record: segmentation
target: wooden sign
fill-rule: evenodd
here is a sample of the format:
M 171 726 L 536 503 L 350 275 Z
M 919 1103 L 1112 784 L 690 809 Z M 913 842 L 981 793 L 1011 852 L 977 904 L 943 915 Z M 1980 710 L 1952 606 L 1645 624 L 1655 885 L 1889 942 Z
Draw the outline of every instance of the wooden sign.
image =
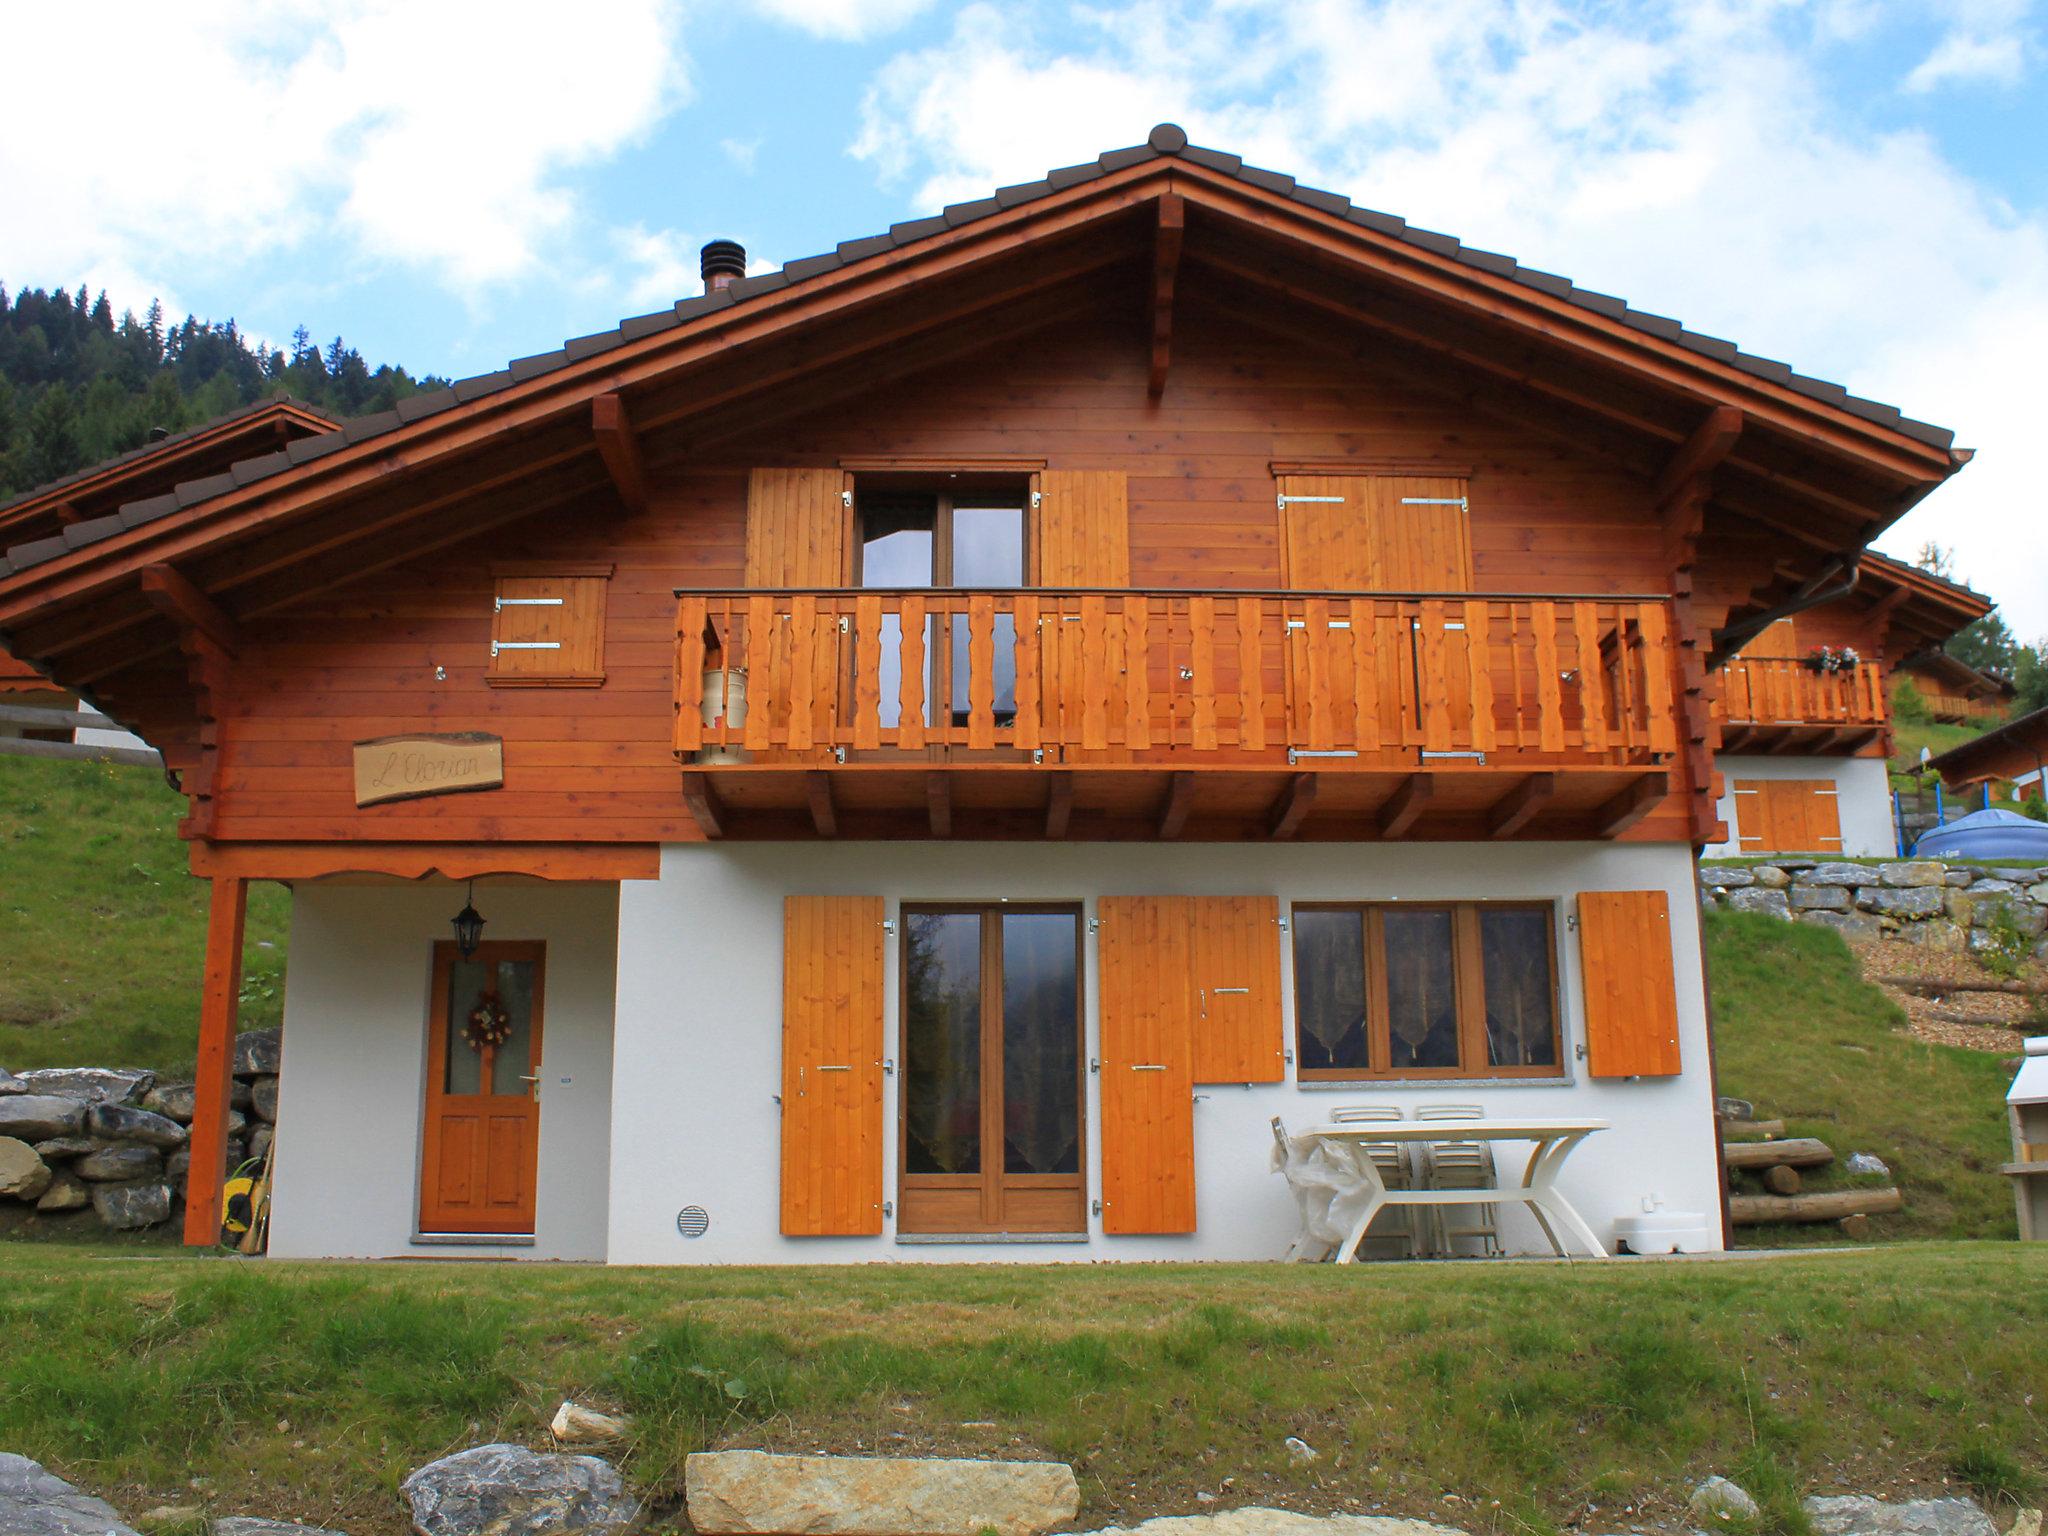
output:
M 503 739 L 482 732 L 432 735 L 392 736 L 354 744 L 355 793 L 357 806 L 496 788 L 503 785 Z

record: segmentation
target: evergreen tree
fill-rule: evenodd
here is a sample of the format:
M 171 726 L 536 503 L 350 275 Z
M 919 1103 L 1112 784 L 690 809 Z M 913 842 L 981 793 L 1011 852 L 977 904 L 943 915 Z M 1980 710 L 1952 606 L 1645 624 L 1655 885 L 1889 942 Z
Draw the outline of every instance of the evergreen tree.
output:
M 43 391 L 28 414 L 24 471 L 30 486 L 71 474 L 87 463 L 78 415 L 69 390 L 60 383 Z

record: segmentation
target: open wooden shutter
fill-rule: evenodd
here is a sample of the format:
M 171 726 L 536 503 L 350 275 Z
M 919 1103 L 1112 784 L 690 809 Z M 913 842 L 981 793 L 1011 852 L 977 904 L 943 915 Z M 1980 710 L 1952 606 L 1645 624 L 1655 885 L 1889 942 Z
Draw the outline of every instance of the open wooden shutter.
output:
M 1184 898 L 1104 897 L 1097 903 L 1101 1054 L 1100 1095 L 1104 1231 L 1111 1234 L 1185 1233 L 1195 1230 L 1189 903 Z
M 883 1169 L 883 903 L 880 897 L 793 896 L 786 899 L 782 1097 L 781 1230 L 785 1235 L 872 1235 L 882 1231 Z
M 1280 1082 L 1284 1079 L 1283 1026 L 1280 995 L 1278 905 L 1274 897 L 1207 897 L 1191 899 L 1191 970 L 1196 989 L 1193 1035 L 1193 1080 L 1198 1083 Z
M 1046 587 L 1128 588 L 1130 584 L 1129 521 L 1126 475 L 1119 471 L 1047 471 L 1035 477 L 1039 500 L 1032 544 L 1035 585 Z
M 1281 475 L 1278 480 L 1286 585 L 1295 590 L 1469 592 L 1474 586 L 1466 482 L 1463 478 L 1402 475 Z
M 851 476 L 839 468 L 755 468 L 749 475 L 745 586 L 772 590 L 845 586 L 850 578 L 847 556 Z
M 1676 992 L 1667 897 L 1663 891 L 1583 892 L 1577 898 L 1586 1023 L 1588 1075 L 1601 1078 L 1676 1075 L 1681 1071 Z

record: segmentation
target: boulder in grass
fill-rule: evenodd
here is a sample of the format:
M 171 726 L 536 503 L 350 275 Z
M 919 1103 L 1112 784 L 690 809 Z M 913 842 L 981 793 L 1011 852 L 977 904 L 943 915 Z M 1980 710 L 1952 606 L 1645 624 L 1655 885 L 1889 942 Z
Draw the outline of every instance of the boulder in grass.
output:
M 280 1069 L 281 1055 L 281 1031 L 274 1029 L 244 1032 L 237 1036 L 232 1070 L 238 1076 L 276 1075 Z
M 28 1143 L 14 1138 L 0 1137 L 0 1197 L 29 1201 L 38 1200 L 50 1186 L 53 1175 L 48 1165 Z
M 521 1446 L 499 1443 L 478 1447 L 448 1456 L 415 1470 L 401 1483 L 417 1536 L 619 1536 L 640 1524 L 642 1508 L 626 1491 L 621 1476 L 609 1462 L 592 1456 L 532 1452 Z
M 1997 1536 L 1996 1528 L 1988 1515 L 1973 1501 L 1963 1498 L 1926 1499 L 1893 1503 L 1863 1495 L 1807 1498 L 1803 1506 L 1818 1536 Z
M 133 1183 L 93 1185 L 90 1200 L 101 1224 L 115 1230 L 137 1230 L 159 1225 L 171 1218 L 173 1205 L 170 1188 L 160 1181 L 142 1180 Z
M 79 1133 L 82 1129 L 87 1105 L 78 1099 L 32 1092 L 0 1098 L 0 1136 L 7 1136 L 32 1143 Z
M 184 1145 L 190 1136 L 186 1128 L 173 1119 L 143 1108 L 121 1104 L 104 1103 L 93 1105 L 86 1116 L 87 1133 L 111 1141 L 135 1142 L 162 1150 L 170 1150 Z
M 35 1462 L 17 1454 L 0 1452 L 0 1531 L 9 1536 L 136 1536 L 110 1505 L 79 1490 Z
M 77 1160 L 72 1166 L 72 1172 L 78 1177 L 89 1182 L 104 1182 L 115 1183 L 155 1177 L 163 1170 L 163 1155 L 154 1148 L 135 1145 L 110 1145 Z
M 1707 1478 L 1695 1488 L 1689 1499 L 1688 1508 L 1692 1518 L 1708 1528 L 1717 1522 L 1736 1521 L 1753 1522 L 1759 1518 L 1760 1510 L 1753 1497 L 1739 1485 L 1720 1475 L 1714 1475 Z
M 90 1103 L 138 1103 L 155 1082 L 155 1073 L 141 1069 L 117 1069 L 84 1067 L 39 1069 L 19 1074 L 29 1093 L 53 1095 L 77 1099 Z
M 258 1517 L 242 1516 L 215 1518 L 211 1523 L 211 1536 L 344 1536 L 344 1532 Z
M 991 1530 L 1002 1536 L 1035 1536 L 1072 1522 L 1078 1510 L 1078 1488 L 1071 1468 L 1063 1463 L 978 1460 L 776 1455 L 754 1450 L 690 1454 L 685 1467 L 687 1511 L 694 1529 L 709 1536 L 770 1536 L 797 1531 L 809 1536 L 976 1536 Z

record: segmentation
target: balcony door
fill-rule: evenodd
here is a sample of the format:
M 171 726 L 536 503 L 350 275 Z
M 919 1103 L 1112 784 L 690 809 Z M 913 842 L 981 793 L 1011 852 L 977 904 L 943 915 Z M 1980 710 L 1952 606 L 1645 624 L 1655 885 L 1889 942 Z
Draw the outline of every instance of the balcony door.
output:
M 947 589 L 1016 590 L 1027 584 L 1026 497 L 1018 493 L 959 493 L 864 492 L 859 499 L 859 585 L 868 589 L 943 591 Z M 927 599 L 926 640 L 922 647 L 926 728 L 966 726 L 975 681 L 969 659 L 970 635 L 963 602 Z M 992 693 L 997 726 L 1010 726 L 1015 717 L 1015 624 L 1010 613 L 994 615 L 992 641 Z M 901 620 L 891 612 L 883 618 L 880 684 L 881 727 L 888 729 L 900 723 Z
M 901 1051 L 903 1065 L 899 1232 L 916 1234 L 1073 1233 L 1087 1230 L 1083 1168 L 1082 1028 L 1079 909 L 1010 904 L 910 907 L 902 910 Z

